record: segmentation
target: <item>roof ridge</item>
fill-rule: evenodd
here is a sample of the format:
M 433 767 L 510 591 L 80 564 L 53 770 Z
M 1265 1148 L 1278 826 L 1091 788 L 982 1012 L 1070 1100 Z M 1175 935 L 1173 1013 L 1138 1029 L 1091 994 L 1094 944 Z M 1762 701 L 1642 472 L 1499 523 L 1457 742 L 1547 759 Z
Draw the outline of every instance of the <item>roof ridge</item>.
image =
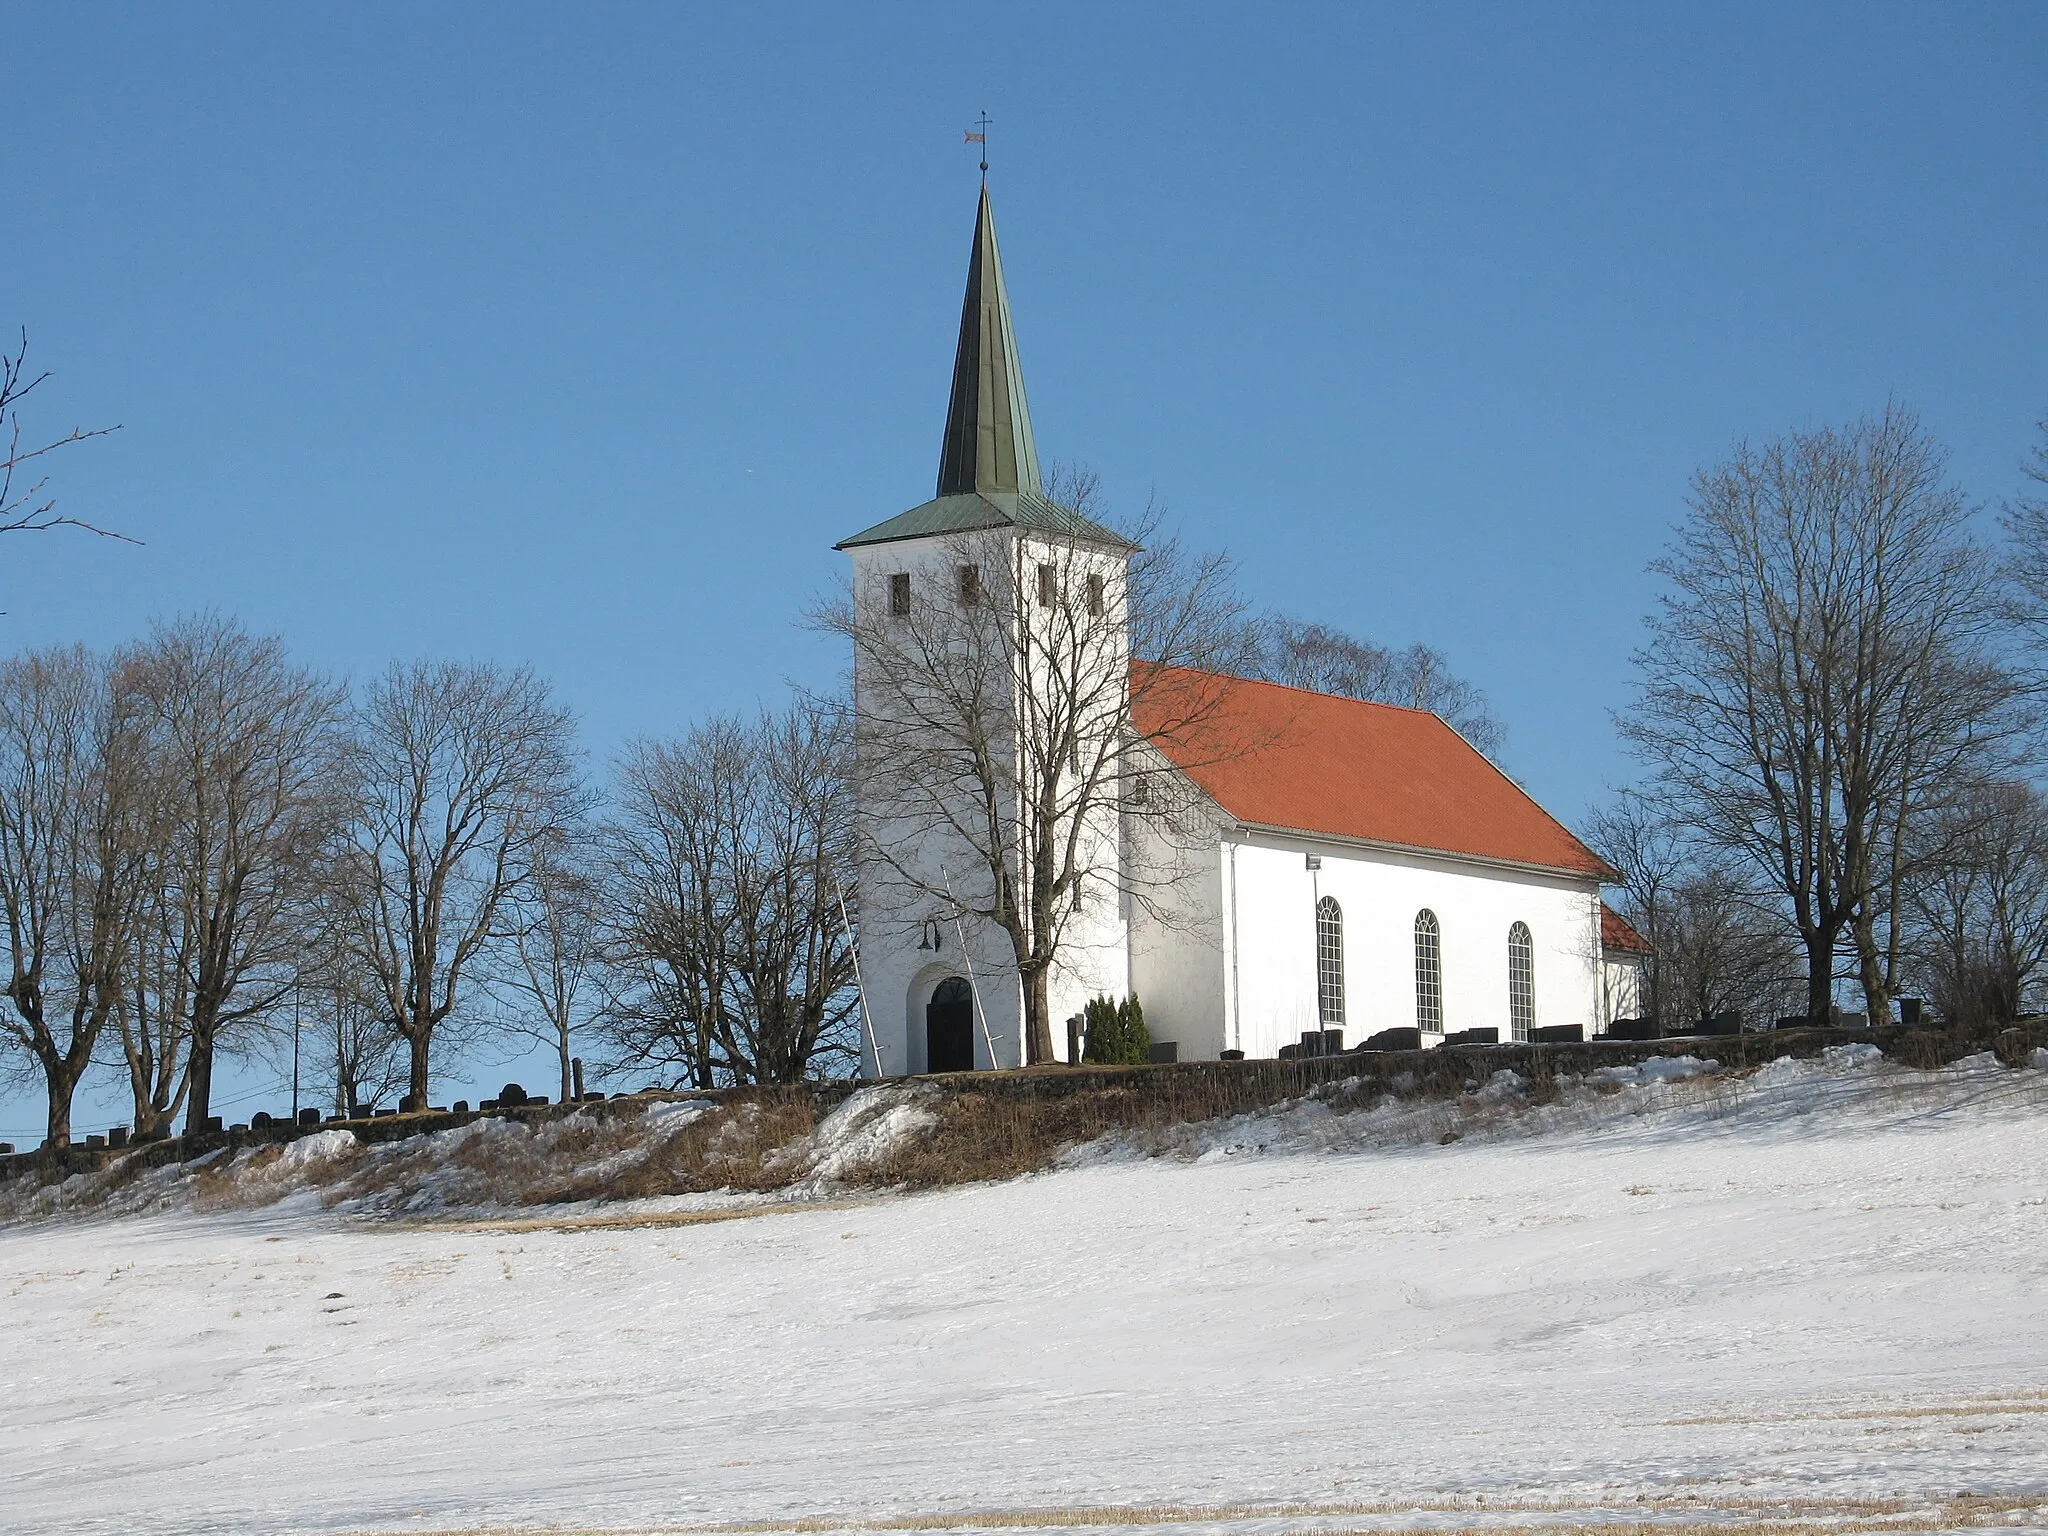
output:
M 1353 695 L 1327 692 L 1303 686 L 1214 669 L 1145 661 L 1141 664 L 1168 669 L 1218 677 L 1318 698 L 1335 700 L 1345 703 L 1432 717 L 1450 729 L 1469 745 L 1470 741 L 1439 712 L 1419 706 L 1404 705 L 1382 700 L 1362 699 Z

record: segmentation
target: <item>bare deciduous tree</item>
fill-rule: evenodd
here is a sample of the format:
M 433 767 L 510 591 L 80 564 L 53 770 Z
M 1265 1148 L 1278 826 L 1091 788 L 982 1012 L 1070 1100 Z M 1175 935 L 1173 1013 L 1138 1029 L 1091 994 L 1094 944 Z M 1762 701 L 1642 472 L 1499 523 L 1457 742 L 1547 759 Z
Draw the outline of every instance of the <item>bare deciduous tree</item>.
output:
M 557 1053 L 562 1102 L 574 1095 L 573 1036 L 588 1020 L 607 951 L 602 884 L 590 860 L 589 833 L 584 827 L 566 827 L 538 848 L 530 879 L 507 899 L 505 951 L 490 984 L 510 1003 L 505 1028 L 544 1042 Z
M 1614 905 L 1651 947 L 1644 968 L 1643 1012 L 1649 1017 L 1668 1022 L 1674 998 L 1674 982 L 1665 963 L 1677 890 L 1688 873 L 1689 853 L 1679 829 L 1660 807 L 1639 792 L 1625 791 L 1588 817 L 1585 829 L 1588 841 L 1621 877 Z
M 79 429 L 36 446 L 23 447 L 19 402 L 50 377 L 49 373 L 31 373 L 26 362 L 27 340 L 24 332 L 14 353 L 0 353 L 0 533 L 41 531 L 69 527 L 131 542 L 128 536 L 56 512 L 55 498 L 48 496 L 48 477 L 37 473 L 39 460 L 65 446 L 108 434 L 120 428 Z M 17 484 L 18 475 L 34 477 Z
M 1664 969 L 1673 1018 L 1679 1025 L 1733 1011 L 1754 1025 L 1762 1026 L 1803 1001 L 1799 951 L 1780 911 L 1768 896 L 1761 896 L 1727 868 L 1711 866 L 1687 874 L 1671 891 L 1664 925 Z
M 1806 954 L 1808 1017 L 1828 1016 L 1837 948 L 1850 941 L 1870 1014 L 1888 1018 L 1900 955 L 1900 913 L 1912 821 L 2007 742 L 2012 682 L 1992 658 L 1998 609 L 1990 562 L 1969 535 L 1969 506 L 1944 480 L 1944 454 L 1908 412 L 1894 408 L 1846 429 L 1795 433 L 1757 448 L 1741 444 L 1726 461 L 1695 476 L 1688 517 L 1654 569 L 1671 583 L 1638 660 L 1640 697 L 1621 728 L 1661 776 L 1661 792 L 1710 843 L 1735 855 L 1785 904 Z
M 343 694 L 339 688 L 290 663 L 280 638 L 251 636 L 233 622 L 209 614 L 164 624 L 117 660 L 116 686 L 127 710 L 148 737 L 150 770 L 161 811 L 161 837 L 146 903 L 145 952 L 122 1031 L 139 1134 L 149 1134 L 182 1096 L 189 1132 L 204 1129 L 210 1114 L 215 1055 L 226 1033 L 273 1010 L 296 984 L 317 861 L 342 824 Z
M 1441 717 L 1490 759 L 1500 759 L 1506 744 L 1506 728 L 1492 713 L 1483 692 L 1452 672 L 1444 654 L 1420 643 L 1398 651 L 1366 642 L 1325 626 L 1270 615 L 1254 625 L 1252 675 L 1271 681 L 1324 693 L 1430 711 Z
M 530 671 L 483 664 L 421 662 L 394 666 L 370 686 L 356 716 L 352 775 L 359 797 L 350 849 L 343 861 L 352 950 L 374 985 L 379 1015 L 406 1043 L 410 1055 L 408 1103 L 420 1108 L 428 1104 L 434 1035 L 458 1008 L 465 978 L 490 944 L 502 937 L 505 903 L 530 877 L 543 849 L 582 812 L 572 716 Z
M 49 1144 L 69 1144 L 72 1100 L 102 1033 L 122 1009 L 154 838 L 144 736 L 121 712 L 107 662 L 81 647 L 28 653 L 0 664 L 0 894 L 8 943 L 7 1011 L 0 1018 L 4 1039 L 31 1055 L 45 1081 Z
M 1945 1021 L 1968 1027 L 2005 1024 L 2020 1016 L 2048 969 L 2048 799 L 2025 783 L 1989 783 L 1970 787 L 1918 829 L 1920 847 L 1911 899 L 1914 968 Z
M 2003 521 L 2009 537 L 2007 570 L 2015 590 L 2015 612 L 2037 651 L 2048 647 L 2048 417 L 2039 422 L 2039 437 L 2022 470 L 2032 487 L 2007 503 Z
M 620 761 L 617 776 L 618 813 L 609 833 L 618 989 L 605 1018 L 622 1063 L 678 1069 L 694 1083 L 799 1081 L 829 1062 L 857 1055 L 853 955 L 839 900 L 852 877 L 852 812 L 846 722 L 839 708 L 802 703 L 750 724 L 729 718 L 713 720 L 678 741 L 637 743 Z
M 1587 820 L 1588 837 L 1622 879 L 1613 904 L 1652 947 L 1645 963 L 1643 1011 L 1674 1032 L 1705 1016 L 1734 1011 L 1754 1022 L 1776 1017 L 1784 1004 L 1798 963 L 1782 913 L 1768 895 L 1759 895 L 1725 866 L 1725 855 L 1701 842 L 1670 810 L 1639 792 L 1625 791 Z

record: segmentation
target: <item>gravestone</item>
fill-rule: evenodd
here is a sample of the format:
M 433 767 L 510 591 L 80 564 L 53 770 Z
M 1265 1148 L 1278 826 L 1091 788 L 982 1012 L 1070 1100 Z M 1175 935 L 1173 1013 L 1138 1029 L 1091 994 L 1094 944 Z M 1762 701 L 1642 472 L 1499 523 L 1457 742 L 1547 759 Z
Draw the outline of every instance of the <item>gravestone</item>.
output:
M 1496 1045 L 1500 1042 L 1498 1026 L 1483 1027 L 1475 1027 L 1445 1035 L 1441 1045 L 1447 1047 Z
M 1640 1042 L 1651 1041 L 1661 1038 L 1662 1032 L 1658 1020 L 1653 1017 L 1637 1018 L 1618 1018 L 1611 1021 L 1605 1035 L 1595 1038 L 1619 1042 Z

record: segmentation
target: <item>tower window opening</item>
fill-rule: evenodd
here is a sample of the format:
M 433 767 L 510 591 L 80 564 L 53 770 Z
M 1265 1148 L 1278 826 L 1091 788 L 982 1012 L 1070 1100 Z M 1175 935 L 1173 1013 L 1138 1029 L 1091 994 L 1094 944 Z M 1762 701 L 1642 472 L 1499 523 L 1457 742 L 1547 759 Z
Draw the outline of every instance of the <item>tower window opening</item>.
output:
M 1423 1031 L 1441 1033 L 1443 1029 L 1443 1012 L 1440 929 L 1436 914 L 1424 908 L 1415 918 L 1414 929 L 1417 1027 Z
M 889 579 L 889 612 L 898 617 L 908 616 L 911 608 L 911 579 L 909 573 L 892 573 Z
M 1533 944 L 1531 932 L 1526 924 L 1517 921 L 1509 929 L 1508 944 L 1509 1011 L 1511 1038 L 1516 1041 L 1528 1042 L 1535 1022 L 1533 975 Z
M 1099 573 L 1091 573 L 1087 578 L 1087 606 L 1090 616 L 1100 616 L 1104 613 L 1106 583 L 1103 575 Z
M 958 588 L 960 605 L 964 608 L 974 608 L 980 605 L 981 597 L 981 577 L 978 565 L 965 564 L 958 567 Z
M 1344 1023 L 1344 963 L 1341 907 L 1333 897 L 1325 896 L 1318 901 L 1315 912 L 1316 926 L 1318 1004 L 1320 1024 L 1326 1029 L 1341 1028 Z
M 1057 594 L 1057 578 L 1056 567 L 1050 563 L 1040 563 L 1037 567 L 1037 595 L 1040 606 L 1049 608 L 1055 605 Z

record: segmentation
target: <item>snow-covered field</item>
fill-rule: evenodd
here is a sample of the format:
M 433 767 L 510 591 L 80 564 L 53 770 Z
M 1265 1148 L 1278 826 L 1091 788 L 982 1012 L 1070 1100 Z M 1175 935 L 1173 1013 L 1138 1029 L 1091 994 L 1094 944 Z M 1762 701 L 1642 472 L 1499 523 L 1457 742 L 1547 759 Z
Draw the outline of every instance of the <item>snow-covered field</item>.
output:
M 588 1209 L 428 1226 L 324 1210 L 308 1195 L 257 1211 L 58 1218 L 0 1228 L 0 1530 L 50 1532 L 1009 1527 L 1273 1531 L 1657 1524 L 1782 1532 L 2048 1526 L 2048 1059 L 2015 1073 L 1980 1058 L 1939 1073 L 1905 1073 L 1854 1049 L 1733 1082 L 1671 1068 L 1524 1109 L 1511 1082 L 1487 1085 L 1437 1141 L 1443 1110 L 1302 1106 L 1186 1133 L 1171 1156 L 1098 1145 L 1044 1177 L 915 1196 L 857 1195 L 730 1220 L 732 1201 L 673 1202 L 622 1228 Z

